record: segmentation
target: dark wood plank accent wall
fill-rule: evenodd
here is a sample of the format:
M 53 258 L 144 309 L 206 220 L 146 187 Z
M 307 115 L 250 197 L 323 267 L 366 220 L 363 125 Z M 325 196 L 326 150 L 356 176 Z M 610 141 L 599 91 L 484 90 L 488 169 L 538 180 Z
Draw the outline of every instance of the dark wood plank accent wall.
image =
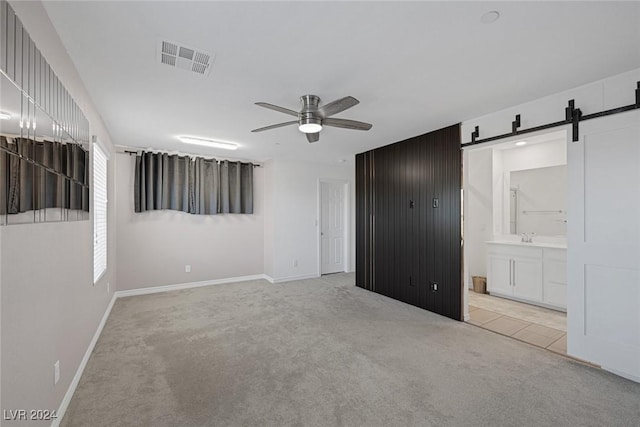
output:
M 380 294 L 462 321 L 461 180 L 462 166 L 460 125 L 454 125 L 440 130 L 356 155 L 356 285 Z

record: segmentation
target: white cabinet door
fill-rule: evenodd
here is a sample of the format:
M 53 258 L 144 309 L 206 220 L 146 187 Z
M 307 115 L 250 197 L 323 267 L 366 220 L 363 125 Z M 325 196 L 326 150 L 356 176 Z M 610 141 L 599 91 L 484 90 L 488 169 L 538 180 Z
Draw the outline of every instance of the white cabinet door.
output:
M 513 295 L 518 298 L 539 302 L 542 302 L 542 261 L 539 259 L 534 259 L 514 257 L 512 268 L 513 270 L 512 275 Z
M 554 306 L 566 309 L 566 294 L 567 290 L 566 267 L 566 262 L 558 260 L 546 259 L 545 258 L 543 266 L 544 281 L 543 296 L 545 303 Z
M 511 258 L 507 256 L 490 254 L 489 259 L 487 285 L 489 293 L 501 294 L 510 296 L 512 294 L 511 277 Z

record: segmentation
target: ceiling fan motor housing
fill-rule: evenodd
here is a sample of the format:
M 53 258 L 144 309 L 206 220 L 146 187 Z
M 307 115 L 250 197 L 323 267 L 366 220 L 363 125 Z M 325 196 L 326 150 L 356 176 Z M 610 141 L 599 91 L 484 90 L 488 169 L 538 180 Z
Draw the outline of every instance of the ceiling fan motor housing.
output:
M 298 122 L 299 130 L 304 133 L 315 133 L 322 130 L 322 118 L 318 110 L 320 99 L 318 96 L 312 95 L 305 95 L 300 97 L 300 99 L 302 106 L 300 113 L 298 115 Z
M 300 99 L 302 106 L 301 113 L 317 112 L 319 107 L 320 98 L 315 95 L 302 95 Z

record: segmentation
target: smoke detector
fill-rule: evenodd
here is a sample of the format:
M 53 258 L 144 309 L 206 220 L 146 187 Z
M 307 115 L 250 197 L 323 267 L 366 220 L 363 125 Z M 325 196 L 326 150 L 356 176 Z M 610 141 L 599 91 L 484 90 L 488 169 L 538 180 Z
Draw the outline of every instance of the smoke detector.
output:
M 187 46 L 183 44 L 171 41 L 160 40 L 158 44 L 158 59 L 160 63 L 190 71 L 201 75 L 206 76 L 210 73 L 211 67 L 215 56 L 203 50 Z

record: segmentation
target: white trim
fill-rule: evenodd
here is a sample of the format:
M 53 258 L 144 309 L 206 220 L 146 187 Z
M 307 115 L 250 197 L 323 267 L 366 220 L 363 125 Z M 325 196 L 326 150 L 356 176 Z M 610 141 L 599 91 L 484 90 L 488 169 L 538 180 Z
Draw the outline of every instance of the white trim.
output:
M 259 274 L 258 275 L 244 276 L 210 280 L 197 282 L 157 286 L 145 288 L 139 288 L 130 290 L 116 291 L 117 298 L 157 293 L 174 291 L 193 288 L 222 284 L 247 281 L 264 279 L 270 281 L 267 275 Z
M 640 377 L 638 377 L 628 373 L 620 371 L 616 369 L 612 369 L 605 366 L 601 366 L 602 369 L 612 373 L 619 376 L 635 382 L 640 383 Z M 570 356 L 568 357 L 572 357 L 574 356 Z M 582 359 L 577 359 L 580 360 Z M 590 363 L 592 362 L 587 362 Z
M 310 274 L 295 276 L 291 276 L 278 278 L 274 278 L 265 275 L 265 279 L 269 281 L 271 283 L 280 283 L 294 281 L 298 280 L 313 279 L 318 278 L 321 276 L 315 273 Z
M 52 427 L 57 427 L 62 420 L 78 385 L 85 368 L 104 327 L 117 298 L 116 292 L 111 299 L 92 339 L 67 390 L 57 412 L 57 417 L 51 424 Z
M 317 247 L 317 277 L 322 276 L 322 245 L 321 241 L 322 213 L 322 198 L 321 194 L 322 188 L 322 183 L 333 184 L 339 184 L 343 185 L 344 192 L 343 219 L 344 246 L 343 244 L 344 260 L 343 265 L 345 273 L 349 271 L 352 262 L 351 257 L 351 215 L 350 194 L 351 190 L 349 181 L 342 179 L 320 178 L 317 181 L 317 217 L 316 221 Z
M 110 160 L 111 155 L 111 151 L 107 146 L 97 135 L 92 135 L 92 140 L 93 144 L 94 144 L 100 147 L 100 148 L 103 152 L 108 160 Z

